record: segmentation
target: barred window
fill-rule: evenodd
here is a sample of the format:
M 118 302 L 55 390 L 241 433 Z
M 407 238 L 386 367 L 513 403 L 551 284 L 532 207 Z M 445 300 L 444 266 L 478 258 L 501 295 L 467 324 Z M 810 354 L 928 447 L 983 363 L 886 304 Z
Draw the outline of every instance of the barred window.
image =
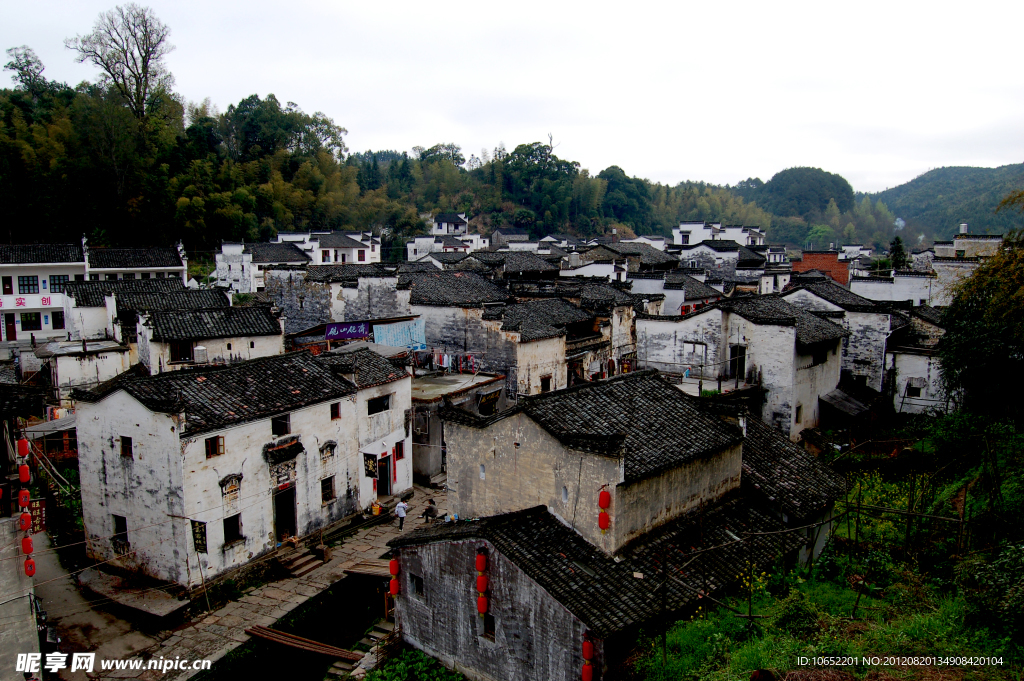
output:
M 19 294 L 32 294 L 39 293 L 39 276 L 18 276 L 18 284 Z

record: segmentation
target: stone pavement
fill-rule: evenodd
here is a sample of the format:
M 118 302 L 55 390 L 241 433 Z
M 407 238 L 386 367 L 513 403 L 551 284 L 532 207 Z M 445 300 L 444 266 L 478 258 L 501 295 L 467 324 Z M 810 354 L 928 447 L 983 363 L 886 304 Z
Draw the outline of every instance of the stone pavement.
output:
M 239 600 L 231 602 L 217 610 L 201 615 L 167 635 L 160 643 L 140 652 L 134 657 L 199 660 L 208 659 L 215 662 L 250 638 L 244 630 L 255 625 L 272 626 L 275 622 L 309 599 L 319 594 L 347 575 L 344 571 L 363 559 L 378 559 L 387 549 L 387 542 L 399 535 L 397 519 L 356 532 L 332 549 L 332 559 L 304 576 L 281 580 L 248 590 Z M 445 492 L 416 486 L 405 525 L 406 532 L 421 523 L 416 517 L 423 512 L 428 498 L 434 498 L 442 515 L 448 510 Z M 172 671 L 162 674 L 154 670 L 121 670 L 103 673 L 97 669 L 92 678 L 137 678 L 146 681 L 185 680 L 199 672 L 190 670 Z

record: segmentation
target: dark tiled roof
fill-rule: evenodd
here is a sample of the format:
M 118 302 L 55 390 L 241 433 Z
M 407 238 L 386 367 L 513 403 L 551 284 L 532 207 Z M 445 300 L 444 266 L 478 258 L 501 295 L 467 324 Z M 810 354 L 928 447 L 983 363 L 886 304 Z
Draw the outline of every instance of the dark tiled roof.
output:
M 914 307 L 910 311 L 911 314 L 925 321 L 941 328 L 945 328 L 942 321 L 942 311 L 936 308 L 926 305 Z
M 274 263 L 306 263 L 312 259 L 301 249 L 293 243 L 288 243 L 261 243 L 247 244 L 244 250 L 252 255 L 253 264 Z
M 105 303 L 105 296 L 113 292 L 118 297 L 127 292 L 156 292 L 185 291 L 185 285 L 179 277 L 169 277 L 157 279 L 136 279 L 112 281 L 73 281 L 65 284 L 65 294 L 75 299 L 77 307 L 102 307 Z
M 456 272 L 435 270 L 434 272 L 404 274 L 399 277 L 399 287 L 407 287 L 411 290 L 410 301 L 412 305 L 424 305 L 466 307 L 479 307 L 486 303 L 507 302 L 510 298 L 508 292 L 473 272 L 464 271 Z
M 469 257 L 469 254 L 465 252 L 432 252 L 423 257 L 427 259 L 432 259 L 444 265 L 456 264 Z
M 591 382 L 572 388 L 524 398 L 520 403 L 520 409 L 565 445 L 578 450 L 624 458 L 625 480 L 639 479 L 737 444 L 743 439 L 739 429 L 702 410 L 697 400 L 685 394 L 662 379 L 654 369 L 626 374 L 607 380 Z M 482 425 L 460 416 L 458 410 L 452 410 L 451 418 L 473 426 Z
M 566 333 L 565 327 L 570 324 L 585 322 L 594 318 L 565 300 L 553 298 L 529 301 L 508 306 L 497 306 L 484 311 L 483 319 L 502 319 L 502 330 L 521 332 L 521 341 L 526 342 L 563 335 Z
M 617 558 L 604 554 L 541 506 L 511 513 L 469 521 L 442 523 L 415 530 L 389 542 L 389 546 L 399 548 L 441 542 L 460 542 L 470 539 L 484 539 L 601 638 L 640 625 L 660 615 L 695 605 L 702 590 L 714 592 L 736 580 L 737 566 L 747 563 L 747 554 L 758 567 L 770 564 L 780 550 L 787 551 L 804 543 L 796 534 L 758 535 L 744 543 L 735 540 L 741 533 L 782 530 L 781 524 L 762 513 L 747 509 L 735 499 L 712 509 L 699 518 L 693 515 L 669 524 L 656 533 L 626 547 Z M 669 578 L 665 589 L 659 588 L 666 572 Z M 702 553 L 696 552 L 706 547 L 717 547 Z
M 421 273 L 429 273 L 437 270 L 436 266 L 428 262 L 404 262 L 398 264 L 397 270 L 400 274 Z
M 356 387 L 307 352 L 296 352 L 257 359 L 225 367 L 175 371 L 144 378 L 133 377 L 109 383 L 96 391 L 76 391 L 74 396 L 81 401 L 96 402 L 118 389 L 124 390 L 152 411 L 168 413 L 185 412 L 186 418 L 182 435 L 193 435 L 284 413 L 310 405 L 346 396 L 354 392 Z
M 662 301 L 666 298 L 664 294 L 656 293 L 631 293 L 630 295 L 633 301 L 633 308 L 636 313 L 641 314 L 646 313 L 647 303 L 650 302 Z
M 764 495 L 769 507 L 779 509 L 790 517 L 805 519 L 825 509 L 829 503 L 843 495 L 846 490 L 846 482 L 842 475 L 820 461 L 814 456 L 756 417 L 748 416 L 747 421 L 747 430 L 743 448 L 743 482 Z
M 696 279 L 683 272 L 674 270 L 666 273 L 664 289 L 669 290 L 684 290 L 684 295 L 686 300 L 701 300 L 722 298 L 721 292 L 708 286 Z
M 470 245 L 453 236 L 447 235 L 443 236 L 435 236 L 434 243 L 441 244 L 443 248 L 447 248 L 468 249 Z
M 559 268 L 553 265 L 533 252 L 523 251 L 512 251 L 504 254 L 503 265 L 505 273 L 512 272 L 534 272 L 557 271 Z
M 88 248 L 88 255 L 90 269 L 166 268 L 183 266 L 178 249 L 174 247 L 155 247 L 151 248 Z
M 810 345 L 821 342 L 839 340 L 848 333 L 841 327 L 827 320 L 821 318 L 783 300 L 776 294 L 722 300 L 714 304 L 735 313 L 756 324 L 792 325 L 796 327 L 797 342 L 803 345 Z M 699 312 L 710 309 L 706 307 Z
M 766 262 L 766 258 L 746 247 L 741 245 L 738 249 L 737 268 L 753 268 L 762 267 Z
M 26 244 L 24 245 L 0 245 L 0 264 L 36 264 L 59 263 L 79 263 L 84 262 L 82 247 L 78 244 Z
M 409 376 L 405 369 L 386 358 L 364 347 L 357 350 L 345 352 L 344 349 L 319 355 L 317 359 L 339 374 L 350 376 L 352 381 L 361 389 L 367 388 L 400 380 Z
M 695 244 L 682 245 L 681 250 L 686 251 L 692 250 L 701 246 L 705 246 L 717 252 L 729 252 L 738 251 L 742 247 L 737 242 L 730 240 L 706 240 Z
M 251 307 L 229 307 L 220 309 L 184 310 L 163 310 L 152 313 L 146 325 L 153 327 L 153 339 L 161 342 L 254 336 L 269 336 L 282 334 L 280 323 L 267 307 L 261 306 Z
M 658 265 L 678 262 L 678 258 L 668 255 L 662 251 L 648 244 L 641 242 L 621 242 L 622 241 L 604 247 L 627 256 L 639 256 L 641 264 L 648 265 Z
M 466 220 L 457 214 L 451 213 L 441 213 L 434 217 L 434 222 L 437 223 L 466 224 Z
M 797 290 L 804 289 L 833 304 L 847 311 L 866 312 L 884 312 L 875 301 L 865 298 L 836 283 L 830 279 L 824 281 L 803 284 L 790 290 Z M 788 291 L 783 295 L 788 295 Z
M 21 385 L 0 384 L 0 418 L 5 420 L 17 417 L 27 418 L 31 416 L 37 416 L 41 417 L 45 415 L 46 390 L 39 388 Z
M 398 268 L 395 264 L 381 263 L 355 264 L 308 265 L 306 269 L 306 281 L 325 282 L 341 282 L 356 281 L 361 277 L 396 277 Z
M 192 310 L 225 308 L 230 307 L 230 300 L 224 291 L 215 289 L 199 290 L 184 289 L 160 292 L 130 290 L 115 294 L 118 316 L 122 317 L 126 312 L 169 310 Z
M 319 248 L 326 249 L 368 249 L 367 245 L 344 233 L 338 232 L 331 233 L 318 236 L 319 244 Z

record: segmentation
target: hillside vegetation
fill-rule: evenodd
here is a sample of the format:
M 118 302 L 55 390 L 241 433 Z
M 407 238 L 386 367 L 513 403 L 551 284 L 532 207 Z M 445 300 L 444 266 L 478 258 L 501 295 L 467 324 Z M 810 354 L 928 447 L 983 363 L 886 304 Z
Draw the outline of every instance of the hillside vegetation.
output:
M 1002 199 L 1012 192 L 1024 188 L 1024 164 L 1014 164 L 993 168 L 963 167 L 947 167 L 931 170 L 907 183 L 870 196 L 871 200 L 884 202 L 892 212 L 912 226 L 930 226 L 936 230 L 936 239 L 948 240 L 955 234 L 960 223 L 967 222 L 972 232 L 999 234 L 1021 227 L 1024 223 L 1020 214 L 1009 210 L 995 212 Z

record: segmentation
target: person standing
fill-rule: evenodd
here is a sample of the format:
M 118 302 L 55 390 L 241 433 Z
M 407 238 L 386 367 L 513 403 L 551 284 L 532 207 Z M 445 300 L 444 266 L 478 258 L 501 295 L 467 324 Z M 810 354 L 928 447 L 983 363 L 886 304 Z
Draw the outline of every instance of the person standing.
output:
M 400 500 L 396 506 L 395 510 L 395 514 L 399 520 L 399 530 L 403 532 L 404 526 L 404 522 L 409 506 L 404 500 Z

